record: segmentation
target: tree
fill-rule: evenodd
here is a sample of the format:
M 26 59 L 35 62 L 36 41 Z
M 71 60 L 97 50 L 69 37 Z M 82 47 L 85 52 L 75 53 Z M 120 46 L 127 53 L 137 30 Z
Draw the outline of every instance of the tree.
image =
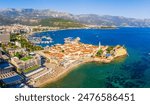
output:
M 96 56 L 100 56 L 104 53 L 103 52 L 101 48 L 100 51 L 99 49 L 96 55 Z
M 113 49 L 114 47 L 113 46 L 109 46 L 106 51 L 108 52 L 106 53 L 110 53 Z
M 21 57 L 22 59 L 22 54 L 21 54 L 18 52 L 14 55 L 20 59 Z
M 64 53 L 64 50 L 61 51 Z

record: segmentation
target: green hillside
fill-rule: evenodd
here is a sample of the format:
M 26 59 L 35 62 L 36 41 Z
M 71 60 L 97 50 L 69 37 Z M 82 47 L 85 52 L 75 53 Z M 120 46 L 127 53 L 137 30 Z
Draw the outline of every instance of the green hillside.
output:
M 70 20 L 68 20 L 57 18 L 50 18 L 48 19 L 42 19 L 39 23 L 40 25 L 45 26 L 57 27 L 64 28 L 73 28 L 78 27 L 81 28 L 79 27 L 84 27 L 84 25 L 80 23 Z

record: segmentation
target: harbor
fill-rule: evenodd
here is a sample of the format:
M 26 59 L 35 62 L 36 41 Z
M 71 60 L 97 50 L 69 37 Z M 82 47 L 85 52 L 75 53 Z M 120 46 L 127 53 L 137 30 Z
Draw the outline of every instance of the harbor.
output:
M 28 37 L 28 39 L 29 39 L 31 43 L 36 44 L 48 44 L 53 43 L 53 41 L 51 37 L 43 36 L 41 37 Z

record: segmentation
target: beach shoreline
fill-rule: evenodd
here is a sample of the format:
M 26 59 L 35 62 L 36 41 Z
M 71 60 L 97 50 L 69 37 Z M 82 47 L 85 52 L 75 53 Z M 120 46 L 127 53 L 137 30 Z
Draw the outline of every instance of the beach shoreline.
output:
M 41 32 L 46 32 L 59 31 L 71 30 L 75 30 L 86 29 L 103 29 L 101 30 L 109 29 L 107 30 L 114 29 L 118 29 L 118 27 L 116 28 L 95 28 L 87 27 L 84 27 L 80 28 L 69 28 L 61 29 L 57 29 L 47 30 L 43 31 L 31 32 L 27 34 L 26 33 L 27 37 L 29 36 L 33 36 L 34 34 L 43 33 Z
M 48 84 L 50 84 L 63 78 L 68 75 L 68 74 L 74 70 L 78 67 L 84 64 L 92 62 L 97 62 L 93 60 L 86 60 L 84 61 L 83 61 L 80 63 L 73 65 L 72 65 L 66 69 L 64 68 L 62 68 L 61 72 L 60 72 L 57 74 L 52 78 L 50 78 L 43 82 L 40 82 L 40 84 L 38 84 L 34 87 L 42 88 L 46 88 L 44 87 Z
M 81 60 L 83 61 L 77 64 L 73 65 L 72 65 L 66 69 L 65 68 L 61 68 L 61 71 L 60 68 L 58 68 L 55 70 L 59 72 L 54 72 L 57 74 L 53 74 L 52 78 L 51 76 L 46 76 L 49 77 L 43 80 L 38 82 L 37 84 L 33 85 L 33 87 L 38 88 L 47 88 L 46 85 L 51 84 L 63 78 L 69 74 L 69 73 L 73 71 L 80 66 L 84 64 L 95 62 L 96 63 L 102 63 L 106 64 L 114 61 L 114 59 L 108 61 L 99 59 L 100 60 L 97 60 L 93 58 L 91 59 L 87 59 Z M 118 57 L 116 58 L 121 58 L 126 56 L 127 55 Z

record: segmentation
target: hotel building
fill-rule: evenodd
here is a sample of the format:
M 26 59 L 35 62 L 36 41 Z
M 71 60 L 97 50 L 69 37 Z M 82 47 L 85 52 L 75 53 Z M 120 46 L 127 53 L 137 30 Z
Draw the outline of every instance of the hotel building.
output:
M 37 54 L 33 56 L 29 59 L 27 60 L 22 60 L 16 57 L 11 58 L 11 63 L 16 66 L 17 69 L 23 71 L 32 67 L 36 66 L 40 66 L 41 64 L 41 59 L 40 55 L 37 55 Z

